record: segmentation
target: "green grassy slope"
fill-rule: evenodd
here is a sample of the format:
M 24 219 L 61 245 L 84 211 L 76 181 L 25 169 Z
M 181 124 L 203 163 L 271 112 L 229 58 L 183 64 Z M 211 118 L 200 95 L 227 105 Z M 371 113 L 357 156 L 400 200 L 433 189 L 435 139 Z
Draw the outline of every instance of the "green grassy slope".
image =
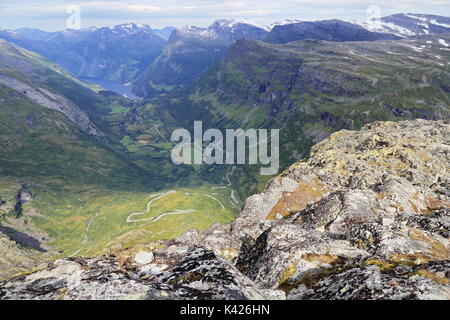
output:
M 77 105 L 82 111 L 86 112 L 94 123 L 103 131 L 108 135 L 116 135 L 120 134 L 120 130 L 113 121 L 108 121 L 108 115 L 117 113 L 119 106 L 123 110 L 128 110 L 135 105 L 134 103 L 116 94 L 97 94 L 98 88 L 92 86 L 80 81 L 59 66 L 37 54 L 0 39 L 0 72 L 4 74 L 12 75 L 16 78 L 26 81 L 37 87 L 48 89 L 65 97 Z
M 356 42 L 341 43 L 307 40 L 278 45 L 252 40 L 242 40 L 232 47 L 219 64 L 199 81 L 187 89 L 150 100 L 148 105 L 136 108 L 135 114 L 138 119 L 143 119 L 156 112 L 169 115 L 178 126 L 191 128 L 194 120 L 204 120 L 204 127 L 235 128 L 279 128 L 281 132 L 281 163 L 285 167 L 305 156 L 311 146 L 333 132 L 344 128 L 357 129 L 366 123 L 378 120 L 397 120 L 417 118 L 437 119 L 450 118 L 450 79 L 448 71 L 450 60 L 449 35 L 425 36 L 398 41 Z M 236 169 L 235 180 L 239 180 L 240 192 L 243 197 L 263 186 L 266 179 L 258 175 L 258 170 L 254 167 Z M 143 122 L 139 126 L 127 121 L 128 135 L 135 141 L 140 134 L 152 135 L 152 127 Z M 166 136 L 174 128 L 166 125 Z M 158 139 L 157 135 L 153 133 L 153 139 Z
M 139 103 L 131 102 L 108 92 L 96 93 L 53 64 L 30 52 L 0 41 L 0 73 L 38 88 L 45 88 L 65 97 L 85 112 L 104 135 L 100 139 L 87 134 L 62 114 L 31 101 L 27 95 L 0 84 L 0 225 L 35 238 L 51 255 L 93 255 L 152 240 L 174 237 L 192 228 L 204 229 L 215 222 L 230 222 L 239 209 L 238 196 L 242 199 L 262 188 L 270 177 L 260 176 L 258 166 L 240 166 L 231 171 L 228 166 L 174 166 L 170 160 L 170 135 L 175 128 L 191 128 L 195 120 L 204 120 L 204 128 L 277 128 L 281 130 L 281 162 L 283 168 L 307 154 L 311 146 L 331 133 L 344 128 L 358 128 L 369 121 L 420 118 L 436 119 L 450 118 L 450 80 L 448 70 L 450 60 L 449 35 L 439 35 L 399 41 L 336 43 L 317 41 L 303 41 L 279 45 L 250 40 L 239 41 L 216 68 L 190 87 Z M 16 196 L 24 184 L 34 195 L 34 200 L 23 204 L 23 212 L 18 218 L 15 210 Z
M 34 89 L 45 89 L 64 97 L 86 112 L 96 127 L 104 134 L 100 137 L 89 135 L 61 112 L 49 109 L 31 100 L 28 92 L 20 92 L 0 82 L 0 227 L 17 238 L 19 243 L 26 245 L 15 261 L 6 260 L 0 270 L 0 277 L 12 273 L 14 266 L 25 265 L 30 266 L 45 256 L 92 255 L 103 252 L 105 248 L 115 249 L 141 242 L 174 237 L 192 228 L 204 229 L 216 222 L 230 222 L 239 208 L 231 201 L 229 189 L 218 189 L 194 177 L 195 170 L 175 167 L 164 152 L 168 145 L 145 147 L 153 152 L 140 152 L 140 148 L 131 148 L 124 134 L 125 119 L 130 116 L 135 105 L 119 96 L 108 93 L 97 94 L 56 66 L 37 55 L 2 41 L 0 45 L 0 75 L 27 85 Z M 171 190 L 176 191 L 155 202 L 150 211 L 141 216 L 147 219 L 160 217 L 156 221 L 136 222 L 127 222 L 127 216 L 134 212 L 145 211 L 151 196 Z M 17 195 L 24 186 L 34 195 L 33 200 L 23 204 L 20 214 L 15 208 L 18 202 Z M 24 237 L 49 252 L 43 254 L 21 241 Z M 168 213 L 188 207 L 194 211 L 173 215 Z M 10 244 L 0 247 L 0 252 L 10 249 Z M 179 176 L 179 170 L 188 170 L 188 174 Z M 188 196 L 183 193 L 190 192 L 194 195 Z

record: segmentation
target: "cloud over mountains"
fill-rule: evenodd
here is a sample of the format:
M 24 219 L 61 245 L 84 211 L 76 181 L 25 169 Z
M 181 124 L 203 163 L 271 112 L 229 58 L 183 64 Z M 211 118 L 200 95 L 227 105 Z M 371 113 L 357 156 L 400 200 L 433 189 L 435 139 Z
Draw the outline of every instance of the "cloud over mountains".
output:
M 67 0 L 56 1 L 52 0 L 33 1 L 29 0 L 5 0 L 0 5 L 0 18 L 2 22 L 1 28 L 15 29 L 25 25 L 48 30 L 64 30 L 68 16 L 67 9 L 69 5 L 79 5 L 81 9 L 82 27 L 111 25 L 128 22 L 144 22 L 156 27 L 171 25 L 179 27 L 188 24 L 206 26 L 216 19 L 221 18 L 239 17 L 256 19 L 263 23 L 268 24 L 283 18 L 293 18 L 305 20 L 337 18 L 349 18 L 361 20 L 366 20 L 373 14 L 366 11 L 368 7 L 375 5 L 380 9 L 380 15 L 387 15 L 400 12 L 424 12 L 445 15 L 450 14 L 450 2 L 443 0 L 399 0 L 394 2 L 387 0 L 282 0 L 278 1 L 266 0 L 248 0 L 244 1 L 228 0 L 192 0 L 188 1 L 176 0 L 129 0 L 125 1 L 111 0 L 83 0 L 79 1 Z

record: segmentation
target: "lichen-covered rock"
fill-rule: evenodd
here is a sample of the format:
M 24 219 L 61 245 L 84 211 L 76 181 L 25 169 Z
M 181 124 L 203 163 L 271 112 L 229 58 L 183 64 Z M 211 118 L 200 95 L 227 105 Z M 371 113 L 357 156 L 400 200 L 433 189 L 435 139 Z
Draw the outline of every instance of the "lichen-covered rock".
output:
M 141 265 L 149 264 L 154 258 L 154 254 L 150 252 L 144 251 L 140 251 L 142 252 L 137 253 L 134 259 L 135 262 Z
M 450 122 L 417 120 L 397 123 L 373 123 L 358 132 L 340 131 L 314 147 L 308 160 L 295 164 L 281 176 L 274 179 L 263 194 L 254 197 L 255 201 L 246 205 L 256 211 L 268 192 L 273 207 L 260 205 L 259 212 L 265 214 L 265 222 L 258 216 L 259 227 L 265 230 L 258 238 L 243 245 L 236 266 L 261 287 L 279 288 L 296 293 L 287 297 L 306 297 L 305 292 L 312 288 L 314 283 L 325 276 L 340 272 L 349 265 L 357 266 L 359 260 L 371 257 L 387 263 L 407 265 L 422 265 L 426 270 L 428 262 L 450 260 L 448 211 L 450 207 L 448 192 L 450 173 Z M 251 236 L 245 226 L 255 224 L 240 221 L 239 225 L 234 223 L 234 234 L 246 233 Z M 287 191 L 283 186 L 286 179 L 297 186 L 294 191 Z M 449 298 L 448 291 L 439 289 L 439 298 Z M 297 286 L 306 284 L 307 289 L 298 294 Z M 241 220 L 251 219 L 244 210 Z M 428 296 L 424 293 L 409 297 L 423 298 Z M 383 293 L 378 294 L 370 298 L 383 298 Z M 277 202 L 272 199 L 274 194 L 279 196 Z M 403 291 L 415 291 L 411 288 L 402 288 Z M 277 215 L 284 218 L 273 221 Z
M 339 131 L 314 147 L 308 160 L 296 163 L 278 177 L 271 180 L 264 192 L 250 197 L 236 220 L 228 225 L 217 224 L 203 232 L 193 230 L 174 240 L 149 244 L 147 248 L 130 249 L 113 256 L 86 259 L 64 260 L 36 273 L 8 280 L 0 285 L 0 299 L 270 299 L 450 299 L 450 121 L 434 121 L 417 120 L 396 123 L 390 122 L 378 122 L 367 125 L 360 131 Z
M 91 259 L 80 259 L 59 260 L 46 269 L 38 272 L 12 279 L 0 286 L 0 299 L 7 299 L 103 299 L 113 300 L 120 299 L 267 299 L 265 291 L 259 290 L 251 281 L 228 262 L 218 257 L 212 252 L 203 248 L 193 247 L 169 247 L 155 252 L 154 259 L 145 263 L 138 261 L 119 263 L 119 256 L 100 257 Z M 272 296 L 280 296 L 271 291 L 266 291 Z
M 350 259 L 370 256 L 367 252 L 351 245 L 350 241 L 330 238 L 318 231 L 305 229 L 298 225 L 293 224 L 279 223 L 261 235 L 252 247 L 242 250 L 237 263 L 238 269 L 248 276 L 263 288 L 283 288 L 290 282 L 296 282 L 300 279 L 311 274 L 325 271 L 336 265 Z
M 450 261 L 443 261 L 441 262 L 431 262 L 427 264 L 411 267 L 400 266 L 392 267 L 387 270 L 375 265 L 356 267 L 350 269 L 333 275 L 321 280 L 313 285 L 313 289 L 309 293 L 308 299 L 343 299 L 347 300 L 386 299 L 398 300 L 403 299 L 438 300 L 448 300 L 450 297 L 450 290 L 449 286 L 450 282 L 449 275 Z

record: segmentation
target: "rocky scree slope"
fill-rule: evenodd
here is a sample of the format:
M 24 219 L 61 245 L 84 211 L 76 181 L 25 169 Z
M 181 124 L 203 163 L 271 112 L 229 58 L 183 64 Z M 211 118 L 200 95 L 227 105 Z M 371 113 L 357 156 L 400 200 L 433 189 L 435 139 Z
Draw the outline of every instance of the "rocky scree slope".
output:
M 265 191 L 249 198 L 238 218 L 230 225 L 215 225 L 203 233 L 193 230 L 175 240 L 158 242 L 120 252 L 115 255 L 87 259 L 83 258 L 60 260 L 52 264 L 42 265 L 39 271 L 14 278 L 0 284 L 0 299 L 287 299 L 450 299 L 449 248 L 450 186 L 450 121 L 415 120 L 400 122 L 375 122 L 367 125 L 360 131 L 340 130 L 314 147 L 308 160 L 296 163 L 268 184 Z
M 43 86 L 39 87 L 30 79 L 24 79 L 24 75 L 27 74 L 29 78 L 35 77 L 40 80 L 46 80 L 42 74 L 36 74 L 40 71 L 52 71 L 62 78 L 63 74 L 59 75 L 57 71 L 52 70 L 43 66 L 43 62 L 38 60 L 38 57 L 32 53 L 1 39 L 0 40 L 0 84 L 28 97 L 32 101 L 49 109 L 56 110 L 64 114 L 68 119 L 74 123 L 84 131 L 94 136 L 100 136 L 99 131 L 89 118 L 86 112 L 58 92 L 51 91 Z

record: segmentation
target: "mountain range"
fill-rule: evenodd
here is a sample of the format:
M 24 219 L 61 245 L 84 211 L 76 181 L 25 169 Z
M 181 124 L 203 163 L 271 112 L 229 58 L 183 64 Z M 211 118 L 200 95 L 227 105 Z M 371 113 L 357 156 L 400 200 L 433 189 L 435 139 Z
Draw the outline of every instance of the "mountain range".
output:
M 395 268 L 427 256 L 419 265 L 429 272 L 443 268 L 446 222 L 446 174 L 430 185 L 439 167 L 445 171 L 446 137 L 450 115 L 450 18 L 423 14 L 397 14 L 366 23 L 336 20 L 313 21 L 281 21 L 265 27 L 247 20 L 218 20 L 206 29 L 192 26 L 154 30 L 149 25 L 131 23 L 110 27 L 48 32 L 34 29 L 0 30 L 0 256 L 0 278 L 7 278 L 20 271 L 27 272 L 41 262 L 70 257 L 64 264 L 89 264 L 91 260 L 69 260 L 102 255 L 116 255 L 124 269 L 133 267 L 124 255 L 133 255 L 143 247 L 161 257 L 170 257 L 170 267 L 199 255 L 237 277 L 240 291 L 248 283 L 252 291 L 238 296 L 249 298 L 280 296 L 279 290 L 296 297 L 342 297 L 339 293 L 325 290 L 328 275 L 347 282 L 342 266 L 362 277 L 374 266 Z M 280 176 L 261 176 L 257 165 L 174 165 L 170 159 L 172 131 L 181 127 L 191 130 L 194 122 L 202 119 L 204 129 L 253 128 L 280 129 Z M 359 212 L 365 225 L 359 229 L 352 225 L 350 205 L 360 208 L 374 193 L 378 196 L 376 211 L 389 220 L 390 206 L 396 206 L 396 218 L 420 229 L 418 234 L 394 237 L 394 227 L 386 226 L 367 212 Z M 304 253 L 299 241 L 293 247 L 300 260 L 280 257 L 266 242 L 282 243 L 276 230 L 288 231 L 300 228 L 325 228 L 324 234 L 314 233 L 314 243 Z M 321 274 L 308 285 L 309 265 L 330 261 L 333 274 Z M 439 246 L 437 251 L 423 249 L 426 243 L 408 256 L 415 240 Z M 377 237 L 391 236 L 409 245 L 401 249 Z M 424 140 L 440 139 L 438 144 L 425 146 L 412 136 L 415 129 Z M 333 253 L 322 252 L 314 244 L 326 239 Z M 0 284 L 0 297 L 28 294 L 6 290 Z M 424 210 L 431 215 L 425 225 L 415 216 Z M 342 200 L 338 215 L 326 209 Z M 396 140 L 403 135 L 411 137 L 412 144 Z M 368 230 L 373 233 L 374 243 L 362 236 Z M 346 150 L 352 155 L 340 162 L 334 155 L 344 156 Z M 391 174 L 382 179 L 379 164 Z M 441 286 L 426 285 L 444 296 Z M 158 279 L 156 283 L 174 285 L 168 279 Z M 336 230 L 326 229 L 335 217 Z M 202 245 L 215 254 L 192 248 Z M 168 249 L 176 237 L 175 254 Z M 302 161 L 312 154 L 305 169 Z M 174 298 L 182 293 L 171 289 Z M 124 97 L 124 91 L 137 95 Z M 348 253 L 357 249 L 357 257 Z
M 168 27 L 161 30 L 153 30 L 147 25 L 130 23 L 107 28 L 92 28 L 77 30 L 66 30 L 58 32 L 45 32 L 40 30 L 23 28 L 18 30 L 0 30 L 0 37 L 41 54 L 79 77 L 89 78 L 93 81 L 98 80 L 106 80 L 129 85 L 135 94 L 142 97 L 152 96 L 184 86 L 196 79 L 208 69 L 217 63 L 225 54 L 230 46 L 239 40 L 246 38 L 281 44 L 298 40 L 311 39 L 333 41 L 364 41 L 391 40 L 418 35 L 450 33 L 450 18 L 434 15 L 412 14 L 397 14 L 372 21 L 364 22 L 335 20 L 309 21 L 288 20 L 277 22 L 269 26 L 263 26 L 245 19 L 219 20 L 207 28 L 189 26 L 179 29 Z
M 224 58 L 195 82 L 184 89 L 151 99 L 134 110 L 136 118 L 129 122 L 127 134 L 132 138 L 147 134 L 159 140 L 152 131 L 153 108 L 166 112 L 179 127 L 192 128 L 193 120 L 202 120 L 206 128 L 280 128 L 281 163 L 285 166 L 304 157 L 311 146 L 336 130 L 345 129 L 357 129 L 373 120 L 394 120 L 420 118 L 431 119 L 445 119 L 449 117 L 449 88 L 448 67 L 450 60 L 448 45 L 450 41 L 448 35 L 428 35 L 393 41 L 357 42 L 330 42 L 318 40 L 297 41 L 281 45 L 248 39 L 244 39 L 231 46 Z M 261 186 L 256 174 L 239 173 L 241 195 L 243 199 Z M 166 125 L 160 129 L 167 138 L 176 127 Z
M 428 15 L 415 15 L 401 14 L 382 18 L 379 22 L 367 23 L 349 22 L 337 20 L 331 20 L 304 22 L 298 21 L 284 21 L 265 27 L 246 20 L 227 20 L 217 21 L 208 28 L 200 28 L 188 27 L 173 33 L 166 48 L 137 83 L 134 90 L 139 96 L 146 96 L 166 91 L 190 83 L 210 67 L 216 64 L 232 44 L 241 39 L 248 38 L 273 43 L 285 43 L 293 41 L 308 39 L 335 41 L 369 41 L 398 39 L 409 36 L 437 33 L 450 33 L 450 24 L 448 18 Z
M 52 33 L 46 33 L 38 30 L 22 29 L 15 31 L 6 31 L 0 32 L 0 37 L 40 54 L 60 65 L 78 77 L 97 78 L 122 83 L 127 83 L 135 79 L 145 67 L 153 61 L 161 52 L 166 43 L 164 39 L 160 37 L 147 25 L 130 23 L 112 27 L 83 29 L 79 30 L 68 30 Z

